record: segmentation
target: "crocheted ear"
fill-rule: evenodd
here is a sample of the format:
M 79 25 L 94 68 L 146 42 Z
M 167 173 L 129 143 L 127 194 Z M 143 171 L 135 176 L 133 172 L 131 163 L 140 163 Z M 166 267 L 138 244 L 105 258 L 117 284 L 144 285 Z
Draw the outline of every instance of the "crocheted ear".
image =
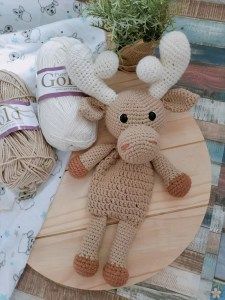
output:
M 159 46 L 160 60 L 156 59 L 151 56 L 147 56 L 140 61 L 137 67 L 137 75 L 141 80 L 151 84 L 149 91 L 150 95 L 160 100 L 172 86 L 177 83 L 177 82 L 185 71 L 189 63 L 190 59 L 190 45 L 185 35 L 181 32 L 177 31 L 173 31 L 164 35 L 161 40 Z
M 163 102 L 165 108 L 171 111 L 176 112 L 184 112 L 190 110 L 191 108 L 197 101 L 200 97 L 200 96 L 196 94 L 182 88 L 176 88 L 178 89 L 173 89 L 167 92 L 165 96 L 161 99 Z
M 68 74 L 71 79 L 72 83 L 76 85 L 81 91 L 97 99 L 104 104 L 108 104 L 115 100 L 117 94 L 103 82 L 102 78 L 108 78 L 112 76 L 117 68 L 118 64 L 116 57 L 115 58 L 116 54 L 112 54 L 109 50 L 105 53 L 100 55 L 100 57 L 96 59 L 96 63 L 93 62 L 93 58 L 91 50 L 85 45 L 81 43 L 73 46 L 68 49 L 68 56 L 66 62 L 66 67 Z
M 84 98 L 81 103 L 80 106 L 79 110 L 82 115 L 82 116 L 91 121 L 97 121 L 103 118 L 105 111 L 106 106 L 105 106 L 98 101 L 93 98 L 89 97 L 91 98 Z

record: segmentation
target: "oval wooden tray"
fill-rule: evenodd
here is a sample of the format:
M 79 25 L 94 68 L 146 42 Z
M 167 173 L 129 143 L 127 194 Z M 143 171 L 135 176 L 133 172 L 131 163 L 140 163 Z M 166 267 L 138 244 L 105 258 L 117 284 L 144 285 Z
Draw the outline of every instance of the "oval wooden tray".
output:
M 211 180 L 211 169 L 209 155 L 202 135 L 199 128 L 193 118 L 187 113 L 168 113 L 168 125 L 161 131 L 161 147 L 165 155 L 179 168 L 191 176 L 192 180 L 192 189 L 185 198 L 181 199 L 174 198 L 167 193 L 159 178 L 156 178 L 153 195 L 147 216 L 137 235 L 129 255 L 128 262 L 130 277 L 127 285 L 137 283 L 150 277 L 167 266 L 178 257 L 193 239 L 204 216 L 210 196 Z M 102 276 L 102 268 L 106 260 L 115 230 L 115 224 L 108 224 L 100 254 L 100 267 L 98 272 L 94 277 L 86 278 L 80 276 L 73 270 L 73 259 L 83 237 L 89 219 L 86 207 L 87 195 L 91 174 L 80 180 L 73 179 L 66 171 L 45 223 L 36 241 L 29 260 L 29 265 L 44 276 L 60 284 L 81 289 L 102 290 L 108 290 L 113 287 L 106 284 Z M 140 84 L 134 75 L 119 73 L 112 82 L 115 89 L 120 90 Z M 112 140 L 110 136 L 106 131 L 102 123 L 100 129 L 99 142 Z M 142 83 L 141 88 L 145 87 Z

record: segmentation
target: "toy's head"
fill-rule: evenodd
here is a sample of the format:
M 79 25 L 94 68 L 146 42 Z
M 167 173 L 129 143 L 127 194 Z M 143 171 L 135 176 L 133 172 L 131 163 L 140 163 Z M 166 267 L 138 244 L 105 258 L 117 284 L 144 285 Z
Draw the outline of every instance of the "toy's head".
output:
M 182 32 L 172 32 L 165 35 L 162 39 L 159 46 L 160 56 L 160 60 L 152 56 L 148 56 L 142 59 L 137 66 L 137 77 L 150 85 L 149 91 L 141 90 L 129 90 L 121 92 L 117 94 L 101 80 L 111 77 L 116 71 L 118 66 L 118 58 L 114 53 L 107 51 L 100 54 L 93 63 L 91 54 L 86 48 L 72 56 L 73 61 L 67 67 L 68 72 L 74 84 L 78 86 L 83 92 L 97 99 L 101 102 L 105 104 L 101 115 L 95 113 L 101 109 L 86 104 L 84 110 L 82 110 L 83 115 L 92 120 L 99 119 L 105 114 L 106 125 L 110 133 L 118 139 L 117 144 L 118 151 L 122 159 L 128 163 L 143 164 L 153 159 L 159 150 L 159 129 L 165 124 L 167 111 L 180 112 L 189 110 L 193 105 L 198 97 L 197 95 L 183 89 L 175 89 L 169 90 L 180 78 L 188 66 L 190 59 L 190 46 L 186 37 Z
M 106 126 L 111 134 L 118 139 L 117 146 L 119 154 L 126 162 L 133 163 L 144 163 L 153 159 L 159 149 L 159 139 L 157 131 L 163 124 L 166 118 L 165 111 L 162 103 L 153 97 L 149 96 L 147 92 L 139 90 L 128 90 L 118 94 L 118 95 L 114 102 L 106 107 L 105 118 Z

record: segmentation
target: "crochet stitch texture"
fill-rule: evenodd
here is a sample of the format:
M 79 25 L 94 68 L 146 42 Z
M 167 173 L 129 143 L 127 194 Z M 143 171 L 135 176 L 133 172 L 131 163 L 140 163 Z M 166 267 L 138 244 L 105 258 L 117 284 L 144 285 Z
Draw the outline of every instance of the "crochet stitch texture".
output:
M 97 272 L 99 265 L 99 249 L 106 227 L 107 218 L 116 220 L 118 225 L 107 262 L 103 269 L 103 275 L 106 281 L 113 286 L 120 286 L 125 284 L 129 277 L 127 266 L 127 256 L 138 229 L 144 219 L 147 212 L 153 189 L 155 171 L 161 177 L 168 192 L 174 197 L 182 197 L 187 194 L 191 186 L 191 181 L 190 177 L 175 167 L 160 151 L 159 138 L 159 129 L 166 124 L 166 116 L 167 110 L 178 112 L 186 111 L 190 109 L 197 99 L 197 95 L 183 89 L 168 89 L 177 82 L 187 67 L 190 57 L 190 47 L 185 35 L 179 32 L 172 32 L 164 36 L 160 44 L 160 62 L 157 58 L 149 56 L 140 61 L 137 67 L 137 73 L 140 79 L 144 79 L 151 85 L 148 92 L 140 90 L 133 90 L 121 92 L 106 106 L 85 100 L 81 106 L 81 112 L 88 118 L 92 120 L 101 118 L 104 114 L 106 127 L 115 138 L 115 144 L 101 144 L 93 147 L 83 154 L 73 156 L 68 167 L 71 175 L 78 178 L 84 176 L 96 166 L 90 185 L 88 197 L 88 207 L 91 217 L 90 223 L 79 251 L 74 260 L 74 269 L 82 276 L 92 276 Z M 78 87 L 86 93 L 85 86 L 86 74 L 77 78 L 73 72 L 73 68 L 70 68 L 70 77 Z M 85 66 L 84 73 L 86 69 L 94 70 L 94 63 L 80 58 L 81 64 L 77 58 L 76 67 Z M 94 93 L 97 100 L 102 101 L 102 91 L 97 91 L 94 85 L 92 93 L 89 85 L 88 90 L 92 98 Z M 157 86 L 161 83 L 161 89 Z M 108 61 L 107 66 L 111 65 Z

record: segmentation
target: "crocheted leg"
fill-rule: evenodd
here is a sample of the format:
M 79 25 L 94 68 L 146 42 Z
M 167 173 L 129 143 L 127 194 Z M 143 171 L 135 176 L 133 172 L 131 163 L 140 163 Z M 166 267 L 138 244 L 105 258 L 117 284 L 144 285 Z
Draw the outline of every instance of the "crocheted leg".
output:
M 100 243 L 101 241 L 106 228 L 106 222 L 107 218 L 105 217 L 100 217 L 92 216 L 89 226 L 86 233 L 79 251 L 74 260 L 74 267 L 77 273 L 83 276 L 88 276 L 86 277 L 93 276 L 97 271 L 99 266 L 98 255 Z
M 115 236 L 110 254 L 108 261 L 104 267 L 103 272 L 103 276 L 106 282 L 115 287 L 121 286 L 125 284 L 129 278 L 129 274 L 126 265 L 127 255 L 137 231 L 137 227 L 135 227 L 130 224 L 123 221 L 120 221 L 118 225 L 117 231 Z

